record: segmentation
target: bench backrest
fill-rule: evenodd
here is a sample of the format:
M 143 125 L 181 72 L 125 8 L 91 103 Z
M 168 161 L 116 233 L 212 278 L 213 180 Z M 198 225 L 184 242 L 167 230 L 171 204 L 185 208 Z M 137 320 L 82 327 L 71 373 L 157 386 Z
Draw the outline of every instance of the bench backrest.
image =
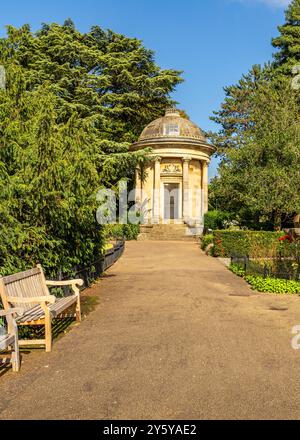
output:
M 8 276 L 0 278 L 0 292 L 3 305 L 5 309 L 10 307 L 9 301 L 9 297 L 25 298 L 29 298 L 41 296 L 48 296 L 49 292 L 48 288 L 46 284 L 45 278 L 42 267 L 39 264 L 37 267 L 23 272 L 18 273 Z M 24 303 L 14 303 L 13 306 L 22 308 L 25 311 L 34 307 L 34 304 Z

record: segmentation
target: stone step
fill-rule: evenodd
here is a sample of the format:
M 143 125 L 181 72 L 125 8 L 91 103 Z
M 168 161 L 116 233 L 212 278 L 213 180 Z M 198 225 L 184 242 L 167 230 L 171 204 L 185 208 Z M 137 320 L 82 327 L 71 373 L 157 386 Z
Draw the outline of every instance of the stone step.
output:
M 188 227 L 184 224 L 155 224 L 153 225 L 145 225 L 141 226 L 141 232 L 138 238 L 139 240 L 144 241 L 148 240 L 155 241 L 196 241 L 198 240 L 197 236 L 193 235 Z
M 172 237 L 162 237 L 156 236 L 148 237 L 150 236 L 144 237 L 140 235 L 138 238 L 138 241 L 179 241 L 194 242 L 198 242 L 197 238 L 194 236 L 190 236 Z
M 141 231 L 144 232 L 149 232 L 168 231 L 179 231 L 181 232 L 186 230 L 187 229 L 186 225 L 154 225 L 152 226 L 141 226 Z
M 178 236 L 170 236 L 172 235 L 164 236 L 159 235 L 155 236 L 148 236 L 144 237 L 145 239 L 154 240 L 171 240 L 188 239 L 193 239 L 196 237 L 192 236 L 182 236 L 184 235 Z
M 172 235 L 177 236 L 188 235 L 192 235 L 188 233 L 188 230 L 184 229 L 186 230 L 178 231 L 159 231 L 148 233 L 148 235 Z
M 153 241 L 198 241 L 198 237 L 189 235 L 159 235 L 161 234 L 154 235 L 144 234 L 140 234 L 138 238 L 139 241 L 148 241 L 146 240 Z

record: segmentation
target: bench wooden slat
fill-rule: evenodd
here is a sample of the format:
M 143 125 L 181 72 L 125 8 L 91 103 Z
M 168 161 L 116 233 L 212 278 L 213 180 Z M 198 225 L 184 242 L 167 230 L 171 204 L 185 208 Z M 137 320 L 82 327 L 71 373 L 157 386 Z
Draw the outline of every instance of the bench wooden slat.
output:
M 14 343 L 15 339 L 14 335 L 6 334 L 0 336 L 0 350 L 4 350 L 5 349 L 10 345 L 12 345 Z
M 21 317 L 17 318 L 16 322 L 18 323 L 35 321 L 46 316 L 40 305 L 37 305 L 33 307 L 25 312 Z
M 18 336 L 17 327 L 16 323 L 14 319 L 14 315 L 18 312 L 16 309 L 9 309 L 4 311 L 6 312 L 5 315 L 1 309 L 1 315 L 4 316 L 7 324 L 3 328 L 1 325 L 0 342 L 0 347 L 1 357 L 5 356 L 9 358 L 12 365 L 13 372 L 19 371 L 20 365 L 20 360 L 18 340 Z M 6 353 L 2 355 L 2 352 L 8 349 L 12 352 L 8 356 Z M 1 288 L 1 282 L 0 285 Z
M 67 311 L 71 306 L 76 305 L 76 311 L 75 315 L 77 321 L 81 321 L 80 302 L 80 297 L 79 290 L 77 286 L 81 284 L 81 280 L 70 280 L 75 295 L 73 295 L 62 298 L 57 298 L 54 304 L 50 304 L 42 301 L 36 304 L 31 302 L 27 302 L 26 299 L 35 299 L 49 297 L 50 293 L 47 284 L 42 267 L 38 265 L 36 268 L 6 277 L 0 278 L 0 293 L 5 310 L 10 307 L 10 298 L 16 302 L 12 303 L 14 307 L 19 307 L 25 313 L 16 320 L 18 325 L 23 325 L 29 323 L 29 325 L 45 325 L 45 338 L 44 342 L 46 346 L 46 351 L 51 351 L 52 342 L 51 329 L 51 319 L 58 317 L 62 318 L 70 315 Z M 18 303 L 17 298 L 19 298 L 26 301 Z M 22 341 L 23 346 L 26 341 Z M 32 341 L 28 341 L 29 345 Z
M 72 295 L 72 296 L 61 298 L 57 300 L 54 304 L 50 306 L 51 314 L 52 312 L 53 317 L 59 316 L 59 314 L 65 310 L 70 307 L 75 303 L 76 303 L 77 299 L 76 295 Z
M 6 282 L 6 276 L 4 279 L 4 283 L 5 283 L 8 300 L 10 296 L 13 297 L 30 298 L 34 297 L 43 296 L 43 294 L 49 295 L 49 291 L 46 285 L 46 289 L 43 284 L 43 280 L 40 272 L 34 275 L 27 276 L 29 272 L 25 272 L 26 276 L 22 281 L 22 279 L 16 280 L 18 281 L 13 281 L 8 284 Z M 32 304 L 28 303 L 16 303 L 18 307 L 22 307 L 24 311 L 30 310 L 32 308 Z
M 74 295 L 68 297 L 57 299 L 55 303 L 49 307 L 51 314 L 52 318 L 56 318 L 65 310 L 73 305 L 77 301 L 77 297 Z M 43 310 L 39 304 L 26 311 L 22 316 L 17 319 L 17 323 L 31 322 L 39 320 L 45 318 L 45 314 Z
M 37 267 L 26 271 L 20 272 L 3 278 L 5 286 L 6 285 L 21 280 L 23 280 L 27 278 L 41 273 L 40 268 Z

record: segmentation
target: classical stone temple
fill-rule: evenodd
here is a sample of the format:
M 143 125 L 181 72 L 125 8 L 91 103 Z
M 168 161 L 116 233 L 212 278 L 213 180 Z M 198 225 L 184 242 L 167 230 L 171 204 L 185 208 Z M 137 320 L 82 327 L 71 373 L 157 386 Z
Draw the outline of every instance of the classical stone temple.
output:
M 144 224 L 187 224 L 195 234 L 201 233 L 203 226 L 203 217 L 208 209 L 208 168 L 211 156 L 216 149 L 209 144 L 200 128 L 189 120 L 181 116 L 178 110 L 172 108 L 167 110 L 164 116 L 150 123 L 143 131 L 138 141 L 131 146 L 133 151 L 150 147 L 152 151 L 151 155 L 153 159 L 143 170 L 138 169 L 136 173 L 136 203 L 142 212 Z

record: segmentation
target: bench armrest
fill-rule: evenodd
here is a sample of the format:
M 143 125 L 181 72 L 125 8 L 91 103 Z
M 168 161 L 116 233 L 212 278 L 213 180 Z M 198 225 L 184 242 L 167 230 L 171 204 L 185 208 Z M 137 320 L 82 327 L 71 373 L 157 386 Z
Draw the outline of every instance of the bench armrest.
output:
M 12 309 L 4 310 L 0 310 L 0 317 L 2 317 L 17 314 L 21 316 L 23 314 L 23 310 L 20 308 L 10 308 Z
M 33 297 L 23 298 L 25 297 L 18 298 L 20 297 L 10 297 L 12 296 L 7 297 L 7 301 L 10 303 L 14 303 L 25 304 L 27 303 L 32 304 L 45 303 L 54 304 L 56 300 L 55 296 L 51 295 L 47 296 Z
M 47 280 L 46 283 L 47 286 L 57 287 L 70 286 L 76 285 L 79 286 L 83 286 L 84 282 L 82 279 L 73 279 L 75 280 L 59 281 L 53 281 Z

